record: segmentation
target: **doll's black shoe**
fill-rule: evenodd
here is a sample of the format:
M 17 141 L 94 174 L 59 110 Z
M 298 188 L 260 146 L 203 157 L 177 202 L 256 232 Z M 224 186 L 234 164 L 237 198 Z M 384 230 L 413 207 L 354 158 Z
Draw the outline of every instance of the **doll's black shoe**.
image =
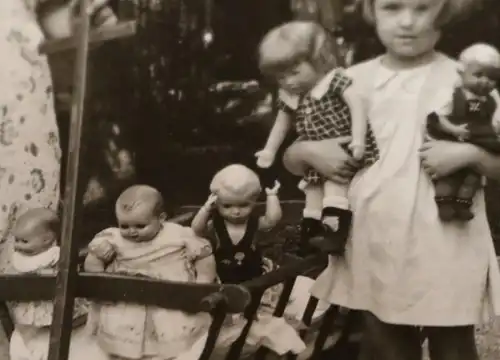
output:
M 440 196 L 435 198 L 436 203 L 438 208 L 438 213 L 441 220 L 445 222 L 448 222 L 452 220 L 456 217 L 456 198 L 449 196 Z
M 471 200 L 467 199 L 463 199 L 458 198 L 456 201 L 455 209 L 456 213 L 455 217 L 460 220 L 465 221 L 469 221 L 473 219 L 474 215 L 471 210 L 472 202 Z
M 323 209 L 323 215 L 324 219 L 321 232 L 318 236 L 311 238 L 310 243 L 311 245 L 325 253 L 333 255 L 341 255 L 344 253 L 351 226 L 352 218 L 352 211 L 330 207 Z M 337 226 L 332 226 L 333 223 Z
M 300 239 L 298 255 L 304 257 L 312 254 L 317 252 L 316 248 L 310 245 L 309 240 L 321 233 L 322 229 L 322 224 L 320 220 L 311 218 L 306 218 L 306 217 L 302 219 L 300 226 Z
M 321 233 L 314 237 L 310 239 L 309 243 L 313 247 L 319 250 L 323 253 L 326 253 L 332 255 L 341 255 L 344 253 L 346 241 L 348 239 L 342 239 L 336 231 L 335 231 L 329 226 L 325 224 L 322 224 L 322 229 Z

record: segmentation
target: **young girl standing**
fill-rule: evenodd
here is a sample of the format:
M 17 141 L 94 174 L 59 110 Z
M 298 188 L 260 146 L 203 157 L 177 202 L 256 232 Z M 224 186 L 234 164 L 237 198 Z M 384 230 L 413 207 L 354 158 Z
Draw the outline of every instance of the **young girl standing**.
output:
M 368 114 L 380 151 L 380 159 L 372 166 L 357 173 L 352 180 L 349 197 L 354 216 L 352 230 L 344 258 L 330 258 L 329 266 L 317 280 L 312 292 L 318 297 L 342 306 L 365 311 L 367 340 L 378 358 L 386 360 L 421 359 L 419 328 L 423 328 L 428 338 L 432 360 L 458 359 L 473 360 L 478 358 L 474 340 L 474 325 L 482 320 L 482 316 L 500 313 L 500 277 L 485 211 L 483 192 L 475 196 L 473 208 L 476 217 L 466 224 L 441 222 L 437 214 L 432 180 L 469 166 L 488 177 L 500 180 L 500 159 L 470 144 L 435 141 L 424 143 L 426 113 L 440 105 L 434 94 L 452 88 L 458 80 L 457 62 L 434 50 L 443 26 L 465 11 L 474 2 L 463 0 L 363 0 L 362 4 L 365 17 L 373 24 L 386 52 L 381 56 L 353 67 L 348 72 L 365 98 Z M 349 139 L 299 142 L 290 147 L 285 156 L 285 163 L 289 170 L 299 175 L 311 166 L 332 180 L 347 184 L 356 169 L 354 161 L 344 152 L 339 144 Z

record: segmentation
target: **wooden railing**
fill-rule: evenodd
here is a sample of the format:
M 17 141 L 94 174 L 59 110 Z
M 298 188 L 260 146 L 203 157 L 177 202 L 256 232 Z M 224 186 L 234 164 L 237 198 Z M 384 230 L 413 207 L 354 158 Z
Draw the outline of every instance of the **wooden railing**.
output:
M 172 283 L 168 282 L 136 277 L 106 274 L 93 274 L 83 272 L 76 274 L 74 287 L 75 291 L 67 294 L 73 299 L 77 297 L 90 299 L 96 301 L 115 301 L 137 303 L 184 311 L 193 313 L 203 311 L 212 313 L 212 322 L 204 349 L 200 359 L 209 359 L 214 350 L 219 333 L 228 314 L 237 312 L 225 303 L 222 298 L 207 299 L 200 303 L 194 303 L 189 300 L 189 294 L 180 294 L 172 291 Z M 245 341 L 259 307 L 265 290 L 277 284 L 284 284 L 283 289 L 276 306 L 273 315 L 279 317 L 283 316 L 288 301 L 297 276 L 325 265 L 325 257 L 321 255 L 313 255 L 304 259 L 296 258 L 289 259 L 285 265 L 256 279 L 240 284 L 251 293 L 251 301 L 243 313 L 247 321 L 238 338 L 234 343 L 227 354 L 226 359 L 231 360 L 240 358 Z M 44 275 L 1 275 L 0 280 L 0 301 L 25 301 L 52 300 L 57 294 L 57 287 L 56 276 Z M 326 339 L 331 335 L 337 308 L 331 307 L 309 331 L 314 331 L 315 343 L 310 358 L 316 358 L 323 350 Z M 300 332 L 302 337 L 308 335 L 307 327 L 311 325 L 311 321 L 319 300 L 311 296 L 302 318 L 305 329 Z M 57 339 L 52 338 L 51 346 L 69 346 L 71 336 L 70 327 L 65 329 L 66 336 Z M 269 352 L 266 348 L 260 348 L 255 355 L 255 359 L 265 359 Z M 294 359 L 295 355 L 289 355 L 289 359 Z M 64 340 L 69 343 L 63 345 Z

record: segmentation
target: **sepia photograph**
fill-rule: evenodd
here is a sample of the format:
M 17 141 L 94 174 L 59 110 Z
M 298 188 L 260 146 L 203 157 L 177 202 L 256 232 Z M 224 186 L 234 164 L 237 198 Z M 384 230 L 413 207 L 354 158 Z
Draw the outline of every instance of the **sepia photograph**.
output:
M 500 0 L 0 0 L 0 360 L 500 360 Z

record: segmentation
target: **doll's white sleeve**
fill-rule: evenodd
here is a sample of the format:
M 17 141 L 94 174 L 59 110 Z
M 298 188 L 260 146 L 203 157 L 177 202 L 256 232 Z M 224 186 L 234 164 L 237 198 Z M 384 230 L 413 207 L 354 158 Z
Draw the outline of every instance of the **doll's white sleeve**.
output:
M 93 239 L 88 246 L 89 253 L 93 254 L 95 256 L 99 259 L 105 262 L 108 262 L 112 260 L 116 253 L 114 239 L 117 234 L 117 229 L 111 228 L 102 231 L 97 234 Z

